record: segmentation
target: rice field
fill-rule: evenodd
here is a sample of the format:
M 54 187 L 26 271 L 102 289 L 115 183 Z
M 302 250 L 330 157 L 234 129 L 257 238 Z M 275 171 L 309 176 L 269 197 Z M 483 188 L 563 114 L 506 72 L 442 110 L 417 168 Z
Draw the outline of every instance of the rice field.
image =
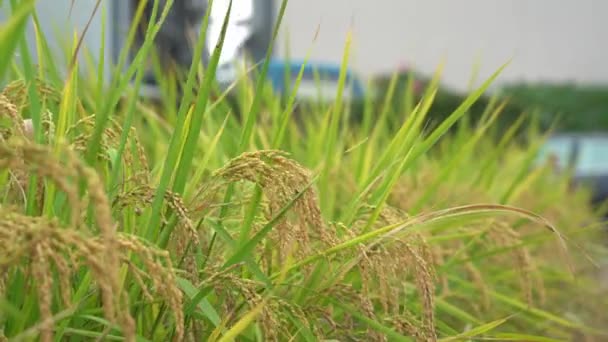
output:
M 119 65 L 110 85 L 101 76 L 109 66 L 102 60 L 72 58 L 76 53 L 91 57 L 74 39 L 64 59 L 51 56 L 46 35 L 37 30 L 38 61 L 25 45 L 24 24 L 39 20 L 31 1 L 12 2 L 14 13 L 0 28 L 0 79 L 5 82 L 0 94 L 0 341 L 504 341 L 603 341 L 608 339 L 608 288 L 604 273 L 608 243 L 598 210 L 589 206 L 589 189 L 570 187 L 568 174 L 555 172 L 551 163 L 536 165 L 536 156 L 548 132 L 538 130 L 533 112 L 523 113 L 505 132 L 494 125 L 506 103 L 495 97 L 478 123 L 468 119 L 467 111 L 508 64 L 489 76 L 444 120 L 430 128 L 428 115 L 441 78 L 441 64 L 419 102 L 414 102 L 410 86 L 405 94 L 394 93 L 394 82 L 380 101 L 368 100 L 361 120 L 352 120 L 350 108 L 338 95 L 336 102 L 294 110 L 295 97 L 279 98 L 265 81 L 266 59 L 256 79 L 244 77 L 233 88 L 243 113 L 236 115 L 213 81 L 219 55 L 215 51 L 207 67 L 194 63 L 183 78 L 159 75 L 164 98 L 157 103 L 138 97 L 153 39 L 168 11 L 154 0 L 152 19 L 132 64 Z M 405 99 L 399 111 L 385 104 L 401 95 Z M 350 36 L 345 38 L 343 72 L 348 64 Z M 203 44 L 199 39 L 194 60 L 200 60 Z M 337 92 L 344 90 L 344 72 Z

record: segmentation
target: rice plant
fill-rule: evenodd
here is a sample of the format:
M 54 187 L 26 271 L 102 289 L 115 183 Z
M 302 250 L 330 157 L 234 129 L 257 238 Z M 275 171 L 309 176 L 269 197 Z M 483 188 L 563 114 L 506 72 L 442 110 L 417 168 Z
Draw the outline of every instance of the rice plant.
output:
M 0 341 L 42 340 L 213 341 L 319 340 L 406 341 L 514 340 L 519 341 L 606 340 L 607 286 L 600 281 L 607 256 L 599 214 L 588 205 L 588 189 L 570 187 L 568 174 L 555 173 L 551 164 L 537 165 L 534 160 L 546 134 L 521 124 L 530 118 L 525 113 L 504 133 L 493 128 L 505 104 L 493 100 L 480 123 L 467 122 L 467 111 L 508 64 L 495 72 L 443 121 L 429 128 L 429 114 L 441 75 L 441 65 L 419 101 L 414 104 L 410 86 L 404 95 L 389 90 L 380 102 L 388 104 L 393 96 L 403 97 L 402 108 L 368 106 L 360 120 L 353 120 L 346 104 L 339 101 L 303 108 L 295 115 L 293 93 L 283 102 L 265 81 L 269 57 L 258 67 L 255 79 L 244 75 L 235 87 L 242 116 L 235 115 L 214 82 L 221 41 L 208 66 L 193 63 L 182 82 L 176 75 L 158 74 L 163 97 L 159 104 L 138 96 L 147 59 L 154 54 L 153 40 L 172 3 L 155 0 L 143 44 L 138 48 L 133 64 L 118 66 L 109 85 L 99 71 L 109 67 L 102 59 L 87 68 L 76 58 L 53 58 L 44 33 L 36 30 L 39 61 L 32 60 L 24 33 L 25 22 L 38 22 L 32 1 L 11 2 L 12 15 L 0 29 L 0 79 L 6 82 L 1 92 L 0 189 Z M 346 37 L 339 93 L 343 93 L 351 36 Z M 86 54 L 77 36 L 66 55 Z M 201 60 L 202 38 L 196 44 L 195 60 Z M 524 142 L 512 138 L 521 130 L 527 134 Z M 65 76 L 57 71 L 62 62 L 68 67 Z M 124 51 L 128 50 L 134 34 L 132 30 Z M 288 3 L 282 2 L 279 19 Z M 18 50 L 21 64 L 13 59 Z

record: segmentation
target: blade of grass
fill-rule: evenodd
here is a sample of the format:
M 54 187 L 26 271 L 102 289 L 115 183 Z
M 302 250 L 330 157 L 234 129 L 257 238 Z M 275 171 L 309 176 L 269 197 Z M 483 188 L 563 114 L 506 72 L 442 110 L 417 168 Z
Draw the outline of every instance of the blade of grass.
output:
M 453 112 L 431 133 L 429 137 L 424 140 L 416 149 L 412 158 L 412 161 L 417 159 L 421 155 L 429 150 L 437 141 L 437 140 L 447 132 L 449 128 L 463 116 L 464 116 L 471 106 L 477 101 L 490 85 L 509 64 L 509 62 L 504 64 L 496 71 L 479 87 L 467 97 L 459 107 Z
M 143 58 L 147 55 L 162 24 L 166 18 L 173 3 L 173 0 L 166 0 L 165 5 L 161 14 L 159 21 L 154 24 L 148 26 L 142 46 L 137 52 L 131 63 L 124 73 L 122 69 L 127 55 L 127 48 L 122 52 L 117 71 L 116 81 L 112 84 L 108 97 L 108 101 L 105 101 L 101 111 L 97 113 L 96 118 L 95 128 L 87 146 L 85 159 L 89 165 L 94 166 L 99 148 L 101 139 L 111 113 L 113 109 L 118 103 L 123 93 L 137 69 L 143 62 Z M 129 49 L 135 33 L 136 25 L 131 25 L 127 43 Z M 154 0 L 154 4 L 151 13 L 151 20 L 155 20 L 158 9 L 159 0 Z M 140 8 L 143 13 L 144 2 L 140 2 Z
M 210 92 L 215 78 L 211 75 L 215 75 L 225 38 L 232 9 L 233 0 L 230 0 L 227 9 L 220 34 L 219 41 L 214 50 L 210 61 L 206 71 L 206 76 L 203 81 L 203 84 L 197 95 L 197 100 L 194 106 L 192 120 L 185 142 L 184 148 L 181 152 L 181 160 L 177 167 L 173 189 L 174 193 L 182 194 L 186 183 L 188 180 L 188 174 L 190 171 L 194 154 L 200 133 L 204 114 L 206 110 Z
M 238 250 L 234 252 L 232 256 L 224 263 L 223 268 L 224 269 L 244 260 L 257 244 L 259 244 L 262 240 L 283 217 L 291 208 L 297 200 L 301 198 L 304 194 L 316 181 L 318 177 L 317 173 L 303 189 L 300 189 L 298 193 L 284 206 L 281 209 L 273 218 L 264 225 L 264 227 L 250 239 L 245 243 L 239 246 Z
M 477 177 L 472 184 L 477 184 L 483 182 L 484 187 L 489 188 L 489 184 L 483 181 L 485 180 L 484 177 L 488 178 L 487 177 L 492 174 L 489 170 L 490 170 L 491 166 L 496 164 L 500 157 L 504 152 L 507 147 L 508 147 L 520 126 L 524 123 L 525 119 L 525 115 L 521 115 L 507 130 L 500 140 L 498 144 L 495 149 L 495 153 L 485 160 L 480 169 Z
M 416 216 L 410 218 L 401 222 L 385 226 L 357 236 L 304 259 L 298 263 L 294 264 L 290 271 L 316 261 L 323 258 L 357 246 L 364 243 L 374 242 L 367 249 L 379 244 L 384 240 L 407 229 L 409 233 L 413 233 L 428 225 L 457 217 L 476 215 L 494 215 L 507 213 L 514 214 L 540 224 L 556 235 L 561 243 L 560 246 L 567 250 L 565 243 L 565 237 L 549 222 L 539 215 L 521 208 L 506 205 L 486 204 L 477 204 L 475 205 L 468 205 L 450 208 Z M 274 274 L 271 278 L 277 277 Z
M 455 336 L 452 336 L 448 338 L 439 339 L 440 342 L 461 341 L 459 340 L 466 339 L 476 337 L 483 335 L 493 330 L 499 326 L 507 322 L 511 318 L 509 317 L 500 319 L 481 325 L 462 333 Z
M 306 324 L 306 323 L 301 321 L 300 319 L 295 317 L 290 313 L 286 313 L 286 315 L 289 320 L 297 329 L 294 335 L 293 339 L 300 338 L 307 342 L 313 342 L 317 341 L 313 333 Z
M 211 157 L 213 156 L 212 151 L 216 151 L 220 139 L 224 133 L 227 124 L 230 117 L 232 113 L 228 113 L 225 117 L 220 127 L 210 143 L 207 146 L 207 150 L 203 157 L 201 161 L 197 163 L 197 167 L 196 171 L 194 175 L 190 180 L 192 184 L 199 184 L 205 171 L 207 170 Z M 190 188 L 186 190 L 184 198 L 191 199 L 191 192 L 194 191 L 194 188 Z
M 336 161 L 335 156 L 337 149 L 338 134 L 340 129 L 339 125 L 342 114 L 343 100 L 343 96 L 348 68 L 351 41 L 352 39 L 352 30 L 348 30 L 341 63 L 337 89 L 336 99 L 330 115 L 330 120 L 327 132 L 327 136 L 323 139 L 325 147 L 324 166 L 323 170 L 320 176 L 320 182 L 319 186 L 322 191 L 330 188 L 330 178 Z M 327 196 L 321 195 L 320 198 L 322 213 L 329 217 L 333 215 L 335 203 L 335 198 L 332 196 Z
M 190 299 L 197 303 L 196 305 L 215 327 L 219 326 L 221 322 L 221 318 L 219 314 L 212 306 L 207 299 L 203 298 L 197 299 L 196 297 L 199 291 L 189 280 L 182 278 L 178 278 L 178 284 Z M 192 314 L 190 312 L 188 315 Z
M 489 293 L 495 299 L 502 303 L 522 311 L 520 314 L 525 313 L 531 314 L 537 317 L 551 321 L 567 328 L 575 328 L 606 336 L 608 336 L 608 332 L 591 328 L 555 315 L 546 311 L 537 308 L 531 307 L 527 304 L 519 301 L 509 296 L 490 290 Z M 472 289 L 473 285 L 452 274 L 448 275 L 450 281 L 453 281 L 459 285 L 467 288 Z
M 308 51 L 300 68 L 293 87 L 284 109 L 280 117 L 280 120 L 275 133 L 272 144 L 272 147 L 276 149 L 280 147 L 283 141 L 286 130 L 293 111 L 296 97 L 303 75 L 306 66 L 310 57 L 312 50 L 312 46 Z M 313 44 L 316 40 L 321 26 L 318 26 L 313 39 Z M 291 89 L 290 77 L 286 82 Z M 289 71 L 284 72 L 287 74 Z M 286 68 L 288 66 L 286 63 Z
M 41 127 L 41 116 L 42 108 L 40 99 L 38 95 L 38 85 L 36 81 L 36 75 L 33 69 L 33 65 L 30 52 L 27 43 L 26 39 L 20 39 L 21 45 L 20 43 L 21 56 L 23 59 L 23 66 L 24 72 L 28 86 L 27 86 L 30 114 L 33 126 L 34 141 L 38 143 L 42 143 L 43 137 L 43 133 Z M 37 191 L 38 176 L 33 174 L 30 177 L 27 196 L 27 199 L 35 198 Z M 36 202 L 32 200 L 27 200 L 26 214 L 33 215 L 39 210 L 36 206 Z M 12 0 L 11 4 L 13 11 L 18 10 L 16 1 Z M 13 16 L 18 15 L 17 13 L 13 12 Z M 23 32 L 20 33 L 16 32 L 15 34 L 22 34 Z M 34 14 L 34 10 L 29 13 Z M 0 75 L 0 81 L 3 79 Z
M 33 25 L 35 36 L 38 56 L 39 74 L 40 79 L 44 79 L 51 80 L 53 84 L 57 86 L 62 83 L 55 59 L 49 47 L 48 41 L 42 31 L 38 15 L 35 10 L 32 13 Z
M 96 110 L 99 111 L 102 109 L 102 104 L 104 100 L 104 86 L 106 81 L 104 75 L 105 77 L 105 68 L 106 64 L 105 53 L 106 49 L 105 45 L 106 39 L 106 24 L 107 16 L 106 9 L 105 5 L 102 9 L 101 23 L 101 29 L 100 40 L 101 42 L 98 53 L 99 57 L 97 72 L 97 83 Z
M 412 339 L 408 337 L 402 335 L 398 333 L 394 330 L 384 325 L 379 322 L 368 317 L 362 313 L 358 312 L 356 309 L 349 306 L 339 301 L 332 298 L 327 298 L 331 303 L 336 306 L 347 312 L 362 323 L 379 332 L 384 334 L 392 340 L 397 341 L 412 341 Z
M 278 15 L 277 21 L 275 24 L 270 44 L 267 50 L 262 69 L 256 84 L 255 93 L 251 106 L 245 118 L 245 123 L 239 140 L 237 153 L 244 152 L 246 149 L 251 139 L 254 125 L 257 120 L 259 109 L 260 111 L 261 96 L 265 82 L 271 56 L 276 38 L 278 34 L 280 25 L 286 9 L 287 0 L 282 0 Z M 229 203 L 233 195 L 234 189 L 233 184 L 230 184 L 225 192 L 224 203 Z M 248 234 L 251 228 L 250 223 L 246 223 L 242 227 L 240 235 L 242 238 L 242 243 Z M 254 197 L 258 199 L 261 195 L 261 189 L 256 185 Z M 226 214 L 226 208 L 222 208 L 220 215 L 221 220 Z
M 0 27 L 0 82 L 3 81 L 15 51 L 25 32 L 27 21 L 34 10 L 34 0 L 24 0 L 20 2 L 18 7 L 14 8 L 9 20 Z
M 282 0 L 281 4 L 273 31 L 272 37 L 269 45 L 259 78 L 256 83 L 255 94 L 261 94 L 266 81 L 266 77 L 275 41 L 279 31 L 280 25 L 284 16 L 287 4 L 287 0 Z M 239 152 L 244 152 L 250 140 L 253 130 L 254 125 L 257 119 L 257 116 L 260 110 L 260 105 L 262 100 L 261 96 L 254 96 L 251 106 L 245 120 L 245 125 L 242 132 L 239 144 Z
M 144 236 L 149 239 L 153 239 L 160 224 L 161 208 L 166 191 L 169 187 L 170 182 L 178 161 L 180 151 L 179 146 L 183 144 L 180 138 L 185 133 L 184 127 L 187 115 L 191 108 L 191 103 L 193 95 L 193 87 L 197 72 L 197 68 L 201 64 L 194 62 L 190 67 L 189 73 L 184 88 L 184 93 L 178 111 L 178 118 L 168 146 L 168 151 L 162 167 L 162 173 L 158 184 L 156 193 L 150 210 L 150 214 Z M 201 60 L 210 13 L 214 0 L 210 0 L 206 12 L 199 34 L 199 39 L 195 48 L 194 61 Z M 212 73 L 208 77 L 213 78 Z M 220 46 L 215 50 L 222 48 Z M 218 54 L 217 50 L 214 54 Z
M 525 160 L 521 165 L 520 169 L 513 181 L 509 186 L 504 194 L 500 197 L 500 203 L 507 204 L 512 198 L 513 194 L 515 194 L 520 184 L 525 181 L 529 174 L 537 157 L 538 153 L 542 147 L 544 142 L 549 136 L 550 133 L 546 133 L 544 138 L 537 141 L 529 148 Z
M 444 182 L 464 158 L 472 153 L 474 148 L 483 137 L 487 130 L 494 122 L 507 103 L 503 103 L 494 111 L 489 119 L 483 126 L 476 129 L 472 137 L 470 137 L 466 143 L 454 157 L 442 167 L 440 173 L 436 178 L 426 189 L 422 196 L 420 196 L 410 209 L 411 212 L 419 212 L 424 204 L 436 193 L 438 188 L 442 182 Z
M 408 161 L 405 155 L 410 155 L 415 142 L 419 135 L 419 130 L 434 100 L 436 94 L 440 76 L 443 69 L 443 64 L 436 71 L 433 78 L 421 103 L 418 104 L 411 114 L 402 125 L 397 133 L 391 141 L 372 170 L 359 193 L 349 205 L 342 220 L 350 226 L 355 218 L 356 212 L 363 198 L 362 196 L 378 178 L 381 173 L 387 170 L 394 170 L 392 174 L 381 188 L 377 189 L 373 195 L 372 203 L 382 203 L 382 198 L 386 198 L 387 192 L 392 188 L 391 183 L 394 183 L 406 166 Z M 371 226 L 376 219 L 377 213 L 374 213 L 367 225 Z M 371 156 L 372 146 L 368 144 L 368 151 Z M 392 169 L 390 164 L 398 165 L 397 169 Z M 402 159 L 399 164 L 394 163 L 395 159 Z M 379 132 L 379 124 L 376 128 L 376 132 Z M 381 210 L 378 205 L 377 211 Z
M 129 136 L 132 132 L 132 125 L 136 111 L 136 106 L 138 99 L 136 95 L 139 93 L 145 73 L 144 65 L 140 64 L 136 74 L 135 81 L 134 93 L 128 100 L 127 107 L 121 134 L 119 138 L 119 143 L 112 162 L 112 168 L 113 168 L 110 181 L 107 188 L 111 201 L 115 197 L 118 190 L 118 183 L 120 179 L 123 156 Z
M 495 337 L 489 337 L 483 340 L 513 341 L 519 341 L 540 342 L 563 342 L 563 340 L 560 340 L 546 337 L 530 335 L 526 334 L 510 333 L 500 333 L 493 336 Z
M 458 319 L 463 322 L 474 324 L 482 324 L 482 322 L 478 319 L 462 309 L 440 298 L 436 298 L 435 303 L 437 311 L 446 313 Z

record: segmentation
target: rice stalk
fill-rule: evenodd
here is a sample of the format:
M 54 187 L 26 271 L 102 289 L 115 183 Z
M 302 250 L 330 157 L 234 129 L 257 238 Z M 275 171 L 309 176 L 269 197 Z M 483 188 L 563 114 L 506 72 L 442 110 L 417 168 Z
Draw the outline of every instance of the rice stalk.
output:
M 268 220 L 281 210 L 297 194 L 310 182 L 311 177 L 310 172 L 294 161 L 286 157 L 287 153 L 271 150 L 261 150 L 263 151 L 248 152 L 228 162 L 225 166 L 214 172 L 211 182 L 215 179 L 230 182 L 246 181 L 257 184 L 261 187 L 269 203 L 266 214 Z M 328 229 L 322 219 L 315 189 L 309 188 L 295 203 L 292 209 L 295 221 L 282 218 L 270 235 L 271 240 L 276 242 L 278 246 L 278 263 L 282 262 L 286 256 L 285 252 L 290 245 L 297 241 L 298 248 L 297 255 L 310 255 L 312 246 L 311 241 L 318 241 L 330 246 L 336 239 L 332 232 Z

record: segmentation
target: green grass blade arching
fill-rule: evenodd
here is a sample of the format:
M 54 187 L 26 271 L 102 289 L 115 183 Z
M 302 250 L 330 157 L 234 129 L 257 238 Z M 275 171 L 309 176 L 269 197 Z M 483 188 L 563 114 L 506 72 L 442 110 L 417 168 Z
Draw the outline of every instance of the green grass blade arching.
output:
M 546 227 L 549 232 L 555 234 L 562 242 L 564 238 L 552 225 L 539 215 L 521 208 L 503 205 L 482 204 L 455 207 L 415 216 L 401 222 L 385 226 L 362 234 L 338 244 L 323 251 L 304 259 L 290 267 L 288 272 L 316 261 L 321 258 L 335 254 L 347 249 L 353 248 L 361 244 L 372 243 L 381 243 L 382 239 L 407 229 L 409 233 L 414 233 L 431 224 L 437 224 L 444 220 L 448 220 L 457 217 L 465 217 L 469 216 L 474 217 L 510 213 L 530 220 Z M 276 273 L 273 278 L 277 276 Z

